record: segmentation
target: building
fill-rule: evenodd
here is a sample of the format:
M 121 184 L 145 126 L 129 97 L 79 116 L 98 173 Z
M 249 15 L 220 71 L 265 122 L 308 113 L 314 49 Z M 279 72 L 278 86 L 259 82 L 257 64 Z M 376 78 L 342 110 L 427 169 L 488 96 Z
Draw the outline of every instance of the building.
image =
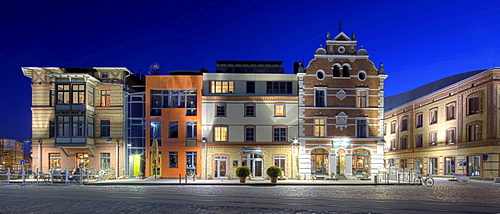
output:
M 23 143 L 17 141 L 12 139 L 7 139 L 1 138 L 0 141 L 0 169 L 5 169 L 9 168 L 13 171 L 18 171 L 24 166 L 20 164 L 22 160 L 24 161 Z
M 372 61 L 368 59 L 368 52 L 362 47 L 358 50 L 357 43 L 353 32 L 351 39 L 342 31 L 332 39 L 328 33 L 325 49 L 322 45 L 316 50 L 313 58 L 305 69 L 298 68 L 299 104 L 298 114 L 299 124 L 299 138 L 298 145 L 299 173 L 309 178 L 309 176 L 322 177 L 337 175 L 339 179 L 346 178 L 351 179 L 378 172 L 377 170 L 383 167 L 383 135 L 382 131 L 384 102 L 384 80 L 388 77 L 384 72 L 382 65 L 377 69 Z
M 283 74 L 282 61 L 217 60 L 216 73 L 204 73 L 203 78 L 203 108 L 202 127 L 204 148 L 203 155 L 204 169 L 203 178 L 224 178 L 235 177 L 235 169 L 239 166 L 248 166 L 251 170 L 253 178 L 262 178 L 266 176 L 265 169 L 274 165 L 281 167 L 286 177 L 292 177 L 293 171 L 293 156 L 291 146 L 292 140 L 298 138 L 298 126 L 297 113 L 298 109 L 297 78 L 295 74 Z
M 32 132 L 33 170 L 47 172 L 52 169 L 61 169 L 85 168 L 95 172 L 101 169 L 110 170 L 111 176 L 122 176 L 124 171 L 124 134 L 126 93 L 135 91 L 131 86 L 140 82 L 127 68 L 111 67 L 96 67 L 74 68 L 52 67 L 22 67 L 25 76 L 31 79 L 32 93 Z
M 499 172 L 500 136 L 499 128 L 500 94 L 500 67 L 490 69 L 473 71 L 452 76 L 430 83 L 419 88 L 386 98 L 384 130 L 385 130 L 385 156 L 386 166 L 400 168 L 438 176 L 451 176 L 455 174 L 465 174 L 470 177 L 491 179 L 500 176 Z
M 168 178 L 173 178 L 196 175 L 199 178 L 202 169 L 201 162 L 201 125 L 202 110 L 200 109 L 202 100 L 202 73 L 190 71 L 177 71 L 175 72 L 170 72 L 170 75 L 152 75 L 146 76 L 146 130 L 147 152 L 146 176 L 156 176 Z M 159 164 L 156 169 L 152 167 L 153 146 L 153 142 L 157 142 L 159 150 Z

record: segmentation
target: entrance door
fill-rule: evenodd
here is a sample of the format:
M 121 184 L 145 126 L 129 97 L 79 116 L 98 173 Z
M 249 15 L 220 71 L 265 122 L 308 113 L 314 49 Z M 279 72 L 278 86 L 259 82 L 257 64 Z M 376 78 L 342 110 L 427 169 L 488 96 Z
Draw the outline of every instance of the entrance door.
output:
M 252 162 L 254 163 L 253 169 L 252 169 L 254 177 L 263 177 L 263 160 L 261 159 L 256 159 Z
M 247 154 L 242 157 L 243 166 L 247 166 L 250 168 L 252 175 L 252 177 L 262 177 L 264 176 L 263 169 L 263 156 L 258 154 Z
M 228 166 L 227 167 L 228 162 L 227 157 L 223 156 L 216 156 L 215 159 L 215 164 L 216 168 L 215 173 L 215 177 L 226 177 L 227 170 Z

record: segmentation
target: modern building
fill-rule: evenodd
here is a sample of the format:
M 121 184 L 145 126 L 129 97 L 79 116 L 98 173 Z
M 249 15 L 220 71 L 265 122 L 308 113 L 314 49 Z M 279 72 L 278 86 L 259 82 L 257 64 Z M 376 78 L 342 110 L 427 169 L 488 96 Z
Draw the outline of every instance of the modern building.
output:
M 339 178 L 346 178 L 351 179 L 369 174 L 377 173 L 379 168 L 383 167 L 383 137 L 384 81 L 387 77 L 381 63 L 379 68 L 375 67 L 374 63 L 368 59 L 368 52 L 362 47 L 358 49 L 354 33 L 351 38 L 341 32 L 332 39 L 328 33 L 325 49 L 322 45 L 316 50 L 313 58 L 305 69 L 298 69 L 299 105 L 298 113 L 299 125 L 298 151 L 299 155 L 299 173 L 304 176 L 325 177 L 335 174 Z
M 19 142 L 15 140 L 11 139 L 0 138 L 0 169 L 5 169 L 9 168 L 13 171 L 19 171 L 23 166 L 20 161 L 24 161 L 23 143 Z
M 235 177 L 235 169 L 239 166 L 249 166 L 254 178 L 262 178 L 266 176 L 265 169 L 274 165 L 281 167 L 286 177 L 292 177 L 294 163 L 291 144 L 293 140 L 298 138 L 298 121 L 297 115 L 298 109 L 297 78 L 295 74 L 283 74 L 282 61 L 217 60 L 216 73 L 204 73 L 203 78 L 203 99 L 202 103 L 203 109 L 202 125 L 203 141 L 203 163 L 206 170 L 202 172 L 203 178 L 222 178 Z
M 127 68 L 113 67 L 95 67 L 75 68 L 53 67 L 22 67 L 25 76 L 31 79 L 32 93 L 32 132 L 33 170 L 47 172 L 52 169 L 61 169 L 85 168 L 94 172 L 103 169 L 110 170 L 111 176 L 122 176 L 125 169 L 124 158 L 125 151 L 124 133 L 126 96 L 128 92 L 135 92 L 132 86 L 140 82 Z
M 201 123 L 202 111 L 201 107 L 202 97 L 202 73 L 191 71 L 178 71 L 174 72 L 170 72 L 170 75 L 152 75 L 146 76 L 146 135 L 147 148 L 146 163 L 146 176 L 155 176 L 167 178 L 174 178 L 195 175 L 199 177 L 202 169 L 201 160 Z M 153 169 L 152 159 L 153 143 L 157 141 L 159 154 L 159 165 Z
M 384 127 L 385 133 L 385 167 L 393 167 L 408 170 L 414 170 L 424 174 L 429 174 L 437 176 L 451 176 L 455 174 L 465 174 L 470 177 L 491 179 L 499 176 L 500 134 L 499 130 L 500 124 L 500 68 L 496 67 L 490 69 L 473 71 L 451 76 L 403 93 L 386 98 Z

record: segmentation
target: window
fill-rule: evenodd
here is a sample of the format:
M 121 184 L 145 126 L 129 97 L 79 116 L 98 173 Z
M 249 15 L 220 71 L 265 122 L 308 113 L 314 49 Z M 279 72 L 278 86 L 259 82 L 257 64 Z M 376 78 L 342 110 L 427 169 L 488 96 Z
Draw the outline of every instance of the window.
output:
M 396 121 L 394 120 L 395 121 L 391 121 L 391 134 L 394 134 L 396 130 Z
M 315 137 L 325 137 L 325 119 L 314 119 L 315 123 Z
M 54 120 L 50 120 L 49 123 L 49 128 L 50 126 L 49 133 L 49 138 L 54 138 L 55 136 L 55 122 Z
M 385 136 L 387 132 L 387 125 L 388 124 L 384 123 L 383 128 L 383 135 Z
M 361 120 L 356 120 L 356 133 L 358 138 L 364 138 L 368 137 L 368 127 L 367 120 L 365 119 L 359 119 Z
M 323 80 L 325 78 L 325 74 L 323 70 L 319 70 L 316 72 L 316 76 L 318 80 Z
M 467 124 L 467 138 L 468 142 L 476 141 L 481 140 L 481 123 L 479 122 L 475 122 Z
M 433 146 L 437 145 L 437 131 L 433 131 L 429 133 L 429 141 L 431 146 Z
M 234 93 L 234 81 L 210 81 L 210 93 Z
M 446 130 L 446 144 L 453 144 L 455 141 L 455 128 L 450 128 Z
M 455 158 L 453 157 L 446 157 L 445 160 L 445 173 L 443 174 L 448 175 L 454 175 L 455 171 Z
M 423 126 L 423 113 L 420 113 L 416 114 L 416 128 L 419 128 Z
M 422 168 L 423 170 L 423 162 L 421 158 L 416 158 L 415 161 L 415 169 L 417 173 L 418 174 L 419 174 L 423 173 Z
M 55 90 L 50 90 L 50 95 L 49 93 L 50 98 L 49 105 L 51 106 L 55 106 L 56 102 L 56 95 Z
M 408 159 L 400 159 L 400 162 L 401 168 L 406 169 L 408 168 Z
M 429 174 L 434 175 L 438 174 L 438 165 L 437 158 L 429 158 Z
M 408 117 L 403 117 L 401 120 L 401 131 L 407 131 L 408 129 Z
M 446 106 L 446 119 L 448 120 L 452 120 L 456 119 L 455 116 L 455 103 L 451 103 Z
M 94 118 L 90 117 L 87 117 L 87 136 L 93 138 L 94 136 Z
M 345 77 L 350 77 L 350 72 L 349 74 L 350 69 L 349 66 L 345 65 L 343 65 L 342 68 L 342 76 Z
M 481 109 L 480 102 L 480 96 L 478 95 L 472 95 L 467 98 L 467 103 L 468 115 L 472 115 L 480 113 Z
M 315 106 L 318 107 L 324 107 L 326 106 L 325 91 L 327 90 L 323 89 L 315 89 Z
M 151 146 L 154 144 L 152 144 L 155 138 L 158 142 L 158 146 L 161 146 L 162 136 L 161 129 L 162 131 L 162 125 L 161 121 L 151 121 L 150 124 L 150 135 L 151 139 L 150 140 Z
M 407 149 L 408 148 L 407 141 L 407 136 L 405 136 L 401 138 L 401 149 Z
M 430 124 L 436 124 L 437 122 L 438 113 L 438 109 L 436 108 L 432 109 L 431 109 L 429 113 L 430 113 L 430 118 L 429 116 L 430 122 Z
M 312 174 L 328 174 L 328 170 L 329 160 L 328 158 L 329 154 L 327 150 L 323 149 L 315 149 L 311 151 L 311 170 Z
M 334 65 L 333 68 L 333 77 L 340 77 L 340 66 L 336 65 Z
M 178 152 L 169 152 L 169 168 L 178 168 Z
M 277 166 L 281 168 L 283 175 L 285 175 L 285 171 L 286 167 L 285 162 L 286 164 L 286 157 L 282 155 L 278 155 L 273 157 L 274 161 L 274 166 Z
M 363 172 L 370 173 L 370 168 L 369 170 L 371 160 L 370 159 L 370 154 L 368 150 L 362 149 L 358 149 L 351 152 L 353 153 L 352 158 L 352 165 L 353 163 L 352 170 L 353 174 L 363 174 Z
M 421 148 L 423 145 L 423 136 L 421 135 L 417 135 L 415 136 L 416 140 L 416 146 L 414 147 L 418 148 Z
M 99 105 L 104 106 L 110 106 L 110 90 L 101 90 L 101 104 Z
M 357 107 L 359 108 L 363 108 L 367 107 L 367 91 L 365 90 L 359 90 L 355 93 L 357 93 Z
M 56 137 L 70 137 L 70 116 L 57 116 L 57 126 Z
M 292 94 L 292 82 L 274 82 L 268 81 L 267 84 L 267 94 Z
M 170 121 L 169 124 L 169 138 L 178 138 L 178 121 Z
M 72 136 L 75 137 L 85 137 L 85 116 L 72 116 Z
M 186 116 L 196 116 L 197 100 L 197 91 L 194 89 L 177 89 L 173 90 L 151 90 L 151 111 L 150 116 L 161 116 L 161 108 L 186 108 Z
M 255 127 L 253 126 L 245 126 L 245 142 L 255 142 Z
M 61 168 L 61 154 L 59 153 L 49 153 L 49 170 L 55 168 Z
M 88 88 L 88 92 L 87 105 L 92 106 L 94 106 L 94 88 L 90 87 Z
M 275 103 L 275 110 L 274 108 L 275 116 L 280 117 L 286 116 L 285 115 L 285 104 L 281 103 L 277 103 L 276 105 Z
M 214 127 L 214 141 L 219 142 L 223 142 L 228 141 L 228 127 L 226 126 L 218 126 Z
M 112 136 L 110 134 L 110 120 L 102 120 L 100 121 L 101 131 L 101 138 L 108 137 Z
M 76 156 L 76 160 L 77 164 L 76 164 L 78 168 L 84 168 L 88 167 L 89 159 L 89 154 L 87 153 L 77 153 Z
M 480 157 L 479 155 L 476 155 L 472 156 L 468 156 L 467 159 L 467 175 L 470 176 L 480 176 Z
M 220 104 L 216 104 L 216 116 L 219 117 L 225 117 L 226 115 L 226 104 L 224 103 Z
M 362 70 L 358 72 L 358 79 L 362 81 L 366 80 L 366 77 L 367 75 L 365 71 Z
M 197 126 L 195 121 L 189 121 L 191 122 L 186 122 L 186 139 L 196 139 L 197 137 Z
M 197 152 L 186 152 L 186 169 L 192 170 L 196 170 L 197 162 Z
M 392 151 L 395 151 L 397 149 L 396 144 L 396 140 L 392 139 L 394 140 L 390 140 L 390 146 Z
M 255 117 L 255 104 L 245 104 L 245 117 Z
M 253 81 L 247 81 L 246 84 L 246 93 L 249 93 L 254 94 L 255 92 L 255 82 Z
M 62 84 L 58 84 L 56 88 L 57 88 L 57 104 L 70 104 L 70 85 Z
M 100 164 L 100 169 L 110 169 L 110 153 L 101 153 L 100 156 L 101 157 Z
M 286 142 L 287 140 L 287 128 L 285 127 L 280 126 L 278 127 L 273 127 L 273 142 Z
M 72 87 L 72 97 L 73 99 L 72 104 L 84 104 L 85 102 L 85 85 L 81 84 L 73 84 Z

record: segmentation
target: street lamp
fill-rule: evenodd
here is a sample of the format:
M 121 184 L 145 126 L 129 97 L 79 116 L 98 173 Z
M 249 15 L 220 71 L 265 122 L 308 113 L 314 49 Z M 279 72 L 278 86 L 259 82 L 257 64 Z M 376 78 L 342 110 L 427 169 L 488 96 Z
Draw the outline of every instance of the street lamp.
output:
M 298 149 L 299 141 L 299 140 L 295 138 L 293 138 L 292 141 L 292 176 L 291 174 L 292 178 L 290 179 L 293 179 L 294 175 L 294 159 L 296 159 L 296 157 L 295 156 L 298 156 L 298 150 L 296 154 L 294 157 L 293 152 L 293 148 L 295 145 Z M 297 164 L 298 166 L 298 163 Z
M 207 154 L 208 156 L 207 149 L 207 140 L 204 136 L 202 139 L 203 146 L 205 151 L 204 158 L 205 156 L 204 167 L 204 171 L 205 171 L 204 175 L 204 179 L 207 179 Z

